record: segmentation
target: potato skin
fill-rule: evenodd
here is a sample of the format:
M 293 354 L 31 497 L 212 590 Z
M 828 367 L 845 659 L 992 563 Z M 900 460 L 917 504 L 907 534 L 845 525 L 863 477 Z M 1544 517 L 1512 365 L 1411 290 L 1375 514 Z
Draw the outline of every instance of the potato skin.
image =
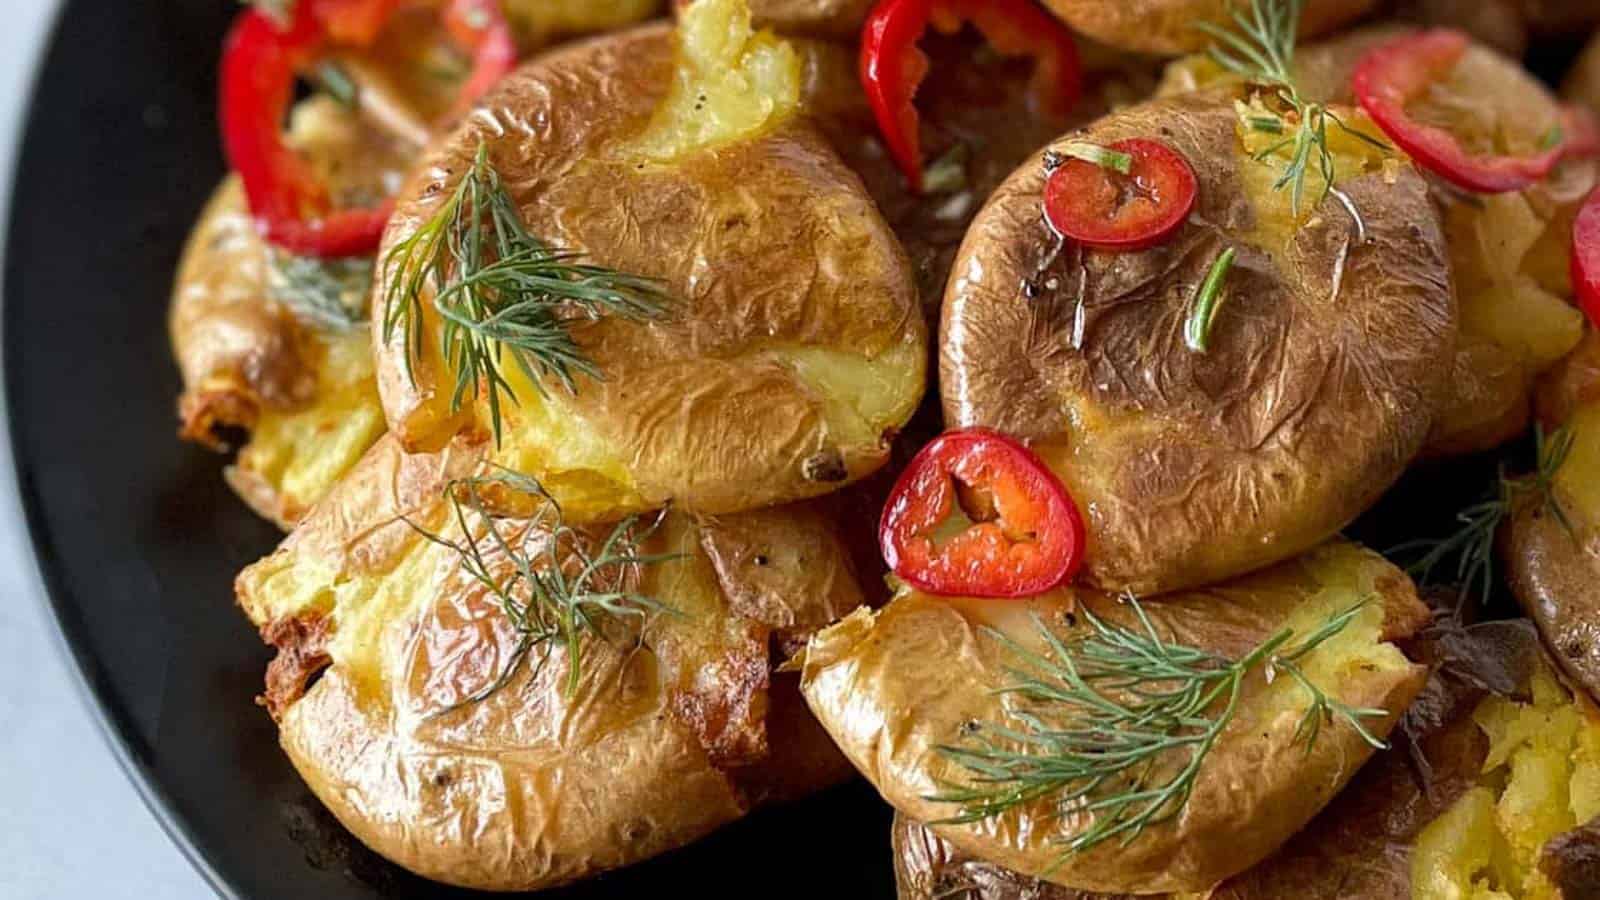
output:
M 1525 620 L 1503 621 L 1468 627 L 1444 617 L 1412 643 L 1413 652 L 1429 665 L 1428 683 L 1391 739 L 1391 749 L 1375 754 L 1322 812 L 1267 860 L 1202 895 L 1208 900 L 1410 900 L 1412 844 L 1424 828 L 1478 782 L 1490 743 L 1471 715 L 1489 690 L 1520 694 L 1542 656 L 1533 627 Z M 900 900 L 936 900 L 966 889 L 968 900 L 1124 900 L 1124 896 L 1082 892 L 1022 876 L 967 853 L 904 815 L 896 817 L 892 832 Z M 1197 900 L 1196 895 L 1163 895 L 1175 900 Z M 1455 606 L 1453 594 L 1437 607 Z
M 1106 117 L 1072 138 L 1108 143 L 1127 137 L 1157 135 L 1189 159 L 1200 183 L 1195 213 L 1167 244 L 1138 253 L 1104 254 L 1063 245 L 1042 217 L 1043 155 L 1036 155 L 1001 186 L 974 222 L 956 261 L 946 296 L 941 337 L 941 389 L 947 425 L 996 427 L 1028 441 L 1063 479 L 1089 522 L 1085 581 L 1098 587 L 1150 594 L 1213 582 L 1291 557 L 1334 534 L 1390 485 L 1420 447 L 1444 387 L 1457 328 L 1443 241 L 1422 178 L 1412 169 L 1347 179 L 1340 187 L 1362 212 L 1370 241 L 1357 244 L 1348 212 L 1332 196 L 1284 243 L 1276 261 L 1249 237 L 1260 212 L 1239 186 L 1241 167 L 1255 164 L 1240 154 L 1231 87 L 1159 99 Z M 1192 298 L 1223 245 L 1239 250 L 1209 354 L 1189 352 L 1181 334 Z
M 874 616 L 861 611 L 813 638 L 805 656 L 802 689 L 819 720 L 854 764 L 894 808 L 916 820 L 938 821 L 956 812 L 953 806 L 928 800 L 944 783 L 963 780 L 961 769 L 935 751 L 971 720 L 992 720 L 999 712 L 995 691 L 1012 683 L 1011 660 L 993 640 L 981 638 L 978 626 L 986 623 L 1026 642 L 1031 612 L 1056 626 L 1078 605 L 1125 624 L 1133 614 L 1112 598 L 1086 591 L 1064 591 L 1004 604 L 905 594 Z M 1114 840 L 1063 859 L 1055 840 L 1088 826 L 1088 817 L 1064 814 L 1046 799 L 979 824 L 935 826 L 939 835 L 967 852 L 1019 872 L 1082 890 L 1136 893 L 1207 889 L 1270 854 L 1336 794 L 1371 749 L 1347 728 L 1325 733 L 1310 750 L 1292 738 L 1299 711 L 1268 711 L 1254 701 L 1264 686 L 1253 682 L 1245 691 L 1244 712 L 1229 727 L 1199 776 L 1191 799 L 1173 822 L 1153 827 L 1126 846 Z M 1427 616 L 1407 578 L 1377 556 L 1347 545 L 1329 545 L 1303 559 L 1211 590 L 1150 601 L 1144 605 L 1160 634 L 1225 655 L 1240 655 L 1276 630 L 1330 578 L 1350 578 L 1383 606 L 1377 633 L 1385 640 L 1416 632 Z M 1351 666 L 1339 688 L 1345 702 L 1391 710 L 1391 717 L 1370 722 L 1385 734 L 1422 686 L 1426 668 L 1404 662 L 1392 666 Z
M 1544 426 L 1551 431 L 1567 423 L 1574 429 L 1575 448 L 1556 477 L 1551 496 L 1572 526 L 1572 532 L 1540 502 L 1521 503 L 1503 533 L 1499 548 L 1508 581 L 1525 614 L 1537 625 L 1549 651 L 1567 677 L 1600 700 L 1600 509 L 1593 507 L 1592 492 L 1574 492 L 1571 486 L 1588 484 L 1593 477 L 1593 452 L 1584 449 L 1596 445 L 1600 405 L 1600 336 L 1591 330 L 1577 349 L 1542 381 L 1536 398 Z
M 905 255 L 856 179 L 809 124 L 797 118 L 759 136 L 663 164 L 645 164 L 615 149 L 642 130 L 672 80 L 672 29 L 652 26 L 562 48 L 519 70 L 489 95 L 458 131 L 435 147 L 403 194 L 384 241 L 387 249 L 414 231 L 434 210 L 483 140 L 533 233 L 602 265 L 660 280 L 675 299 L 666 321 L 647 325 L 607 319 L 573 324 L 572 335 L 607 380 L 582 379 L 575 397 L 561 392 L 565 418 L 605 447 L 626 469 L 631 497 L 568 513 L 597 520 L 666 503 L 707 515 L 734 512 L 827 493 L 882 466 L 894 427 L 860 440 L 833 433 L 826 400 L 784 358 L 785 348 L 838 352 L 871 362 L 896 352 L 907 359 L 904 381 L 916 389 L 879 392 L 908 417 L 920 396 L 926 337 Z M 385 343 L 381 331 L 374 334 L 380 389 L 390 427 L 410 450 L 437 449 L 459 431 L 484 431 L 488 424 L 448 410 L 448 381 L 434 350 L 418 365 L 416 385 L 405 376 L 403 334 Z M 518 410 L 510 411 L 507 430 L 519 428 Z
M 443 531 L 448 520 L 441 493 L 449 479 L 484 471 L 484 447 L 460 442 L 437 454 L 407 454 L 386 437 L 273 555 L 240 574 L 238 600 L 267 638 L 280 643 L 263 701 L 276 716 L 284 749 L 311 789 L 360 840 L 405 868 L 451 884 L 494 890 L 528 890 L 559 885 L 680 846 L 762 804 L 793 799 L 843 779 L 850 770 L 803 705 L 796 675 L 774 673 L 768 645 L 782 628 L 803 629 L 860 597 L 845 547 L 816 534 L 818 513 L 797 509 L 798 550 L 775 523 L 776 509 L 745 534 L 736 516 L 716 522 L 719 538 L 761 552 L 772 572 L 758 585 L 736 566 L 718 569 L 698 546 L 709 530 L 680 519 L 685 542 L 647 551 L 686 550 L 684 575 L 661 574 L 662 599 L 685 613 L 585 643 L 578 691 L 568 694 L 566 648 L 554 647 L 542 665 L 525 664 L 503 689 L 478 702 L 462 703 L 495 681 L 517 644 L 497 600 L 461 572 L 455 554 L 422 541 L 406 521 Z M 777 584 L 787 589 L 786 617 L 735 601 Z
M 341 440 L 360 443 L 349 452 L 351 463 L 381 432 L 381 421 L 368 435 L 355 435 L 355 419 L 376 408 L 377 400 L 360 334 L 335 332 L 300 318 L 274 296 L 272 253 L 259 235 L 237 176 L 228 176 L 213 193 L 188 238 L 177 269 L 168 314 L 169 338 L 184 385 L 177 407 L 182 438 L 220 450 L 225 449 L 219 429 L 266 430 L 268 439 L 248 442 L 226 474 L 229 484 L 253 510 L 287 530 L 300 519 L 332 483 L 332 476 L 307 484 L 290 484 L 284 470 L 295 463 L 337 467 Z M 291 118 L 289 140 L 325 178 L 336 196 L 381 194 L 399 180 L 411 150 L 324 96 L 299 103 Z M 313 419 L 325 425 L 328 419 L 343 420 L 345 434 L 321 442 L 289 439 L 273 426 L 300 419 L 301 430 L 311 430 Z
M 1114 3 L 1103 0 L 1045 0 L 1045 5 L 1075 29 L 1107 45 L 1131 51 L 1175 55 L 1202 50 L 1210 45 L 1211 38 L 1194 25 L 1200 20 L 1227 26 L 1230 6 L 1228 0 L 1120 0 Z M 1378 0 L 1309 0 L 1303 10 L 1300 31 L 1301 37 L 1310 37 L 1327 32 L 1357 19 L 1378 5 Z

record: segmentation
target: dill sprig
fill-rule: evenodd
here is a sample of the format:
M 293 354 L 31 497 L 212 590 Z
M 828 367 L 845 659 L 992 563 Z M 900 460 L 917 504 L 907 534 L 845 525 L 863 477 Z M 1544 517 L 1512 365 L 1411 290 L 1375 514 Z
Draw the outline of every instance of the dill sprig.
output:
M 415 381 L 414 362 L 424 351 L 423 306 L 429 299 L 440 320 L 439 337 L 441 355 L 456 375 L 450 410 L 455 411 L 485 392 L 496 443 L 501 442 L 503 397 L 518 402 L 502 367 L 507 354 L 539 392 L 545 392 L 544 378 L 553 377 L 575 394 L 578 375 L 600 380 L 604 376 L 573 339 L 568 326 L 574 317 L 618 316 L 635 322 L 661 317 L 667 298 L 659 282 L 580 262 L 581 254 L 554 248 L 528 232 L 515 203 L 480 142 L 474 162 L 436 214 L 385 256 L 384 340 L 403 329 L 407 375 Z
M 518 637 L 515 650 L 495 682 L 450 709 L 481 701 L 505 687 L 533 652 L 544 647 L 540 667 L 553 646 L 564 646 L 568 656 L 567 693 L 576 692 L 581 678 L 583 637 L 589 633 L 603 638 L 606 621 L 641 620 L 654 613 L 678 614 L 673 607 L 626 587 L 643 567 L 682 558 L 679 554 L 642 554 L 639 548 L 660 526 L 664 513 L 647 522 L 634 515 L 615 525 L 598 547 L 591 550 L 592 538 L 566 524 L 559 505 L 535 478 L 501 468 L 495 474 L 452 480 L 445 488 L 454 521 L 462 536 L 458 542 L 434 533 L 407 519 L 406 523 L 428 541 L 458 553 L 462 570 L 496 598 Z M 536 508 L 531 517 L 519 517 L 520 536 L 509 540 L 486 502 L 485 489 L 503 488 L 532 499 Z
M 372 278 L 372 262 L 369 258 L 323 259 L 296 255 L 273 248 L 268 249 L 266 284 L 269 296 L 315 327 L 334 332 L 348 332 L 364 325 L 366 321 L 365 305 Z
M 1390 553 L 1405 556 L 1421 554 L 1406 570 L 1420 584 L 1431 584 L 1439 567 L 1451 558 L 1456 560 L 1454 575 L 1463 599 L 1471 594 L 1476 584 L 1483 603 L 1489 603 L 1494 585 L 1494 556 L 1496 537 L 1502 524 L 1527 502 L 1539 503 L 1544 512 L 1555 517 L 1570 534 L 1575 533 L 1573 525 L 1554 495 L 1554 479 L 1572 451 L 1574 434 L 1570 427 L 1564 426 L 1547 435 L 1541 423 L 1535 430 L 1536 469 L 1531 473 L 1520 477 L 1510 477 L 1503 462 L 1491 491 L 1484 499 L 1461 510 L 1455 517 L 1460 529 L 1446 537 L 1407 542 L 1396 547 Z
M 1387 715 L 1384 710 L 1352 708 L 1331 697 L 1305 675 L 1301 665 L 1307 655 L 1343 630 L 1367 604 L 1365 600 L 1335 614 L 1297 642 L 1294 630 L 1284 627 L 1237 660 L 1162 639 L 1134 596 L 1125 598 L 1138 618 L 1138 629 L 1109 624 L 1085 608 L 1081 611 L 1092 630 L 1069 645 L 1035 617 L 1046 651 L 1034 653 L 998 631 L 986 630 L 1023 661 L 1023 667 L 1007 670 L 1017 683 L 999 692 L 1024 702 L 1006 704 L 1009 723 L 973 723 L 963 731 L 973 736 L 971 744 L 936 748 L 972 774 L 967 784 L 949 784 L 929 801 L 960 804 L 960 813 L 940 824 L 964 824 L 990 818 L 1047 797 L 1064 812 L 1093 813 L 1093 824 L 1064 842 L 1064 858 L 1115 838 L 1130 844 L 1146 829 L 1170 820 L 1184 808 L 1206 759 L 1236 714 L 1247 674 L 1262 665 L 1269 674 L 1287 671 L 1312 699 L 1294 734 L 1310 748 L 1326 719 L 1346 722 L 1375 749 L 1387 746 L 1364 726 L 1363 719 Z
M 1293 78 L 1293 63 L 1303 0 L 1250 0 L 1249 15 L 1230 5 L 1230 14 L 1236 29 L 1223 28 L 1205 21 L 1195 24 L 1215 41 L 1208 54 L 1223 68 L 1252 83 L 1266 87 L 1289 108 L 1282 122 L 1269 116 L 1245 115 L 1246 126 L 1265 134 L 1284 135 L 1282 139 L 1253 154 L 1255 161 L 1264 163 L 1284 149 L 1290 149 L 1288 161 L 1273 190 L 1291 189 L 1291 210 L 1298 216 L 1303 198 L 1307 173 L 1314 164 L 1323 178 L 1324 191 L 1318 202 L 1335 191 L 1335 164 L 1328 137 L 1330 123 L 1350 135 L 1387 152 L 1388 144 L 1347 125 L 1325 105 L 1310 101 L 1300 95 Z

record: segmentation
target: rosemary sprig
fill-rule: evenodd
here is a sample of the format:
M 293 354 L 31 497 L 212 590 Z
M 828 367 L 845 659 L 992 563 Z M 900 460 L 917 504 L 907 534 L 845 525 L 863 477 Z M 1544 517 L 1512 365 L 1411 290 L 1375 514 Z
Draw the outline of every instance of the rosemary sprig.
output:
M 1535 430 L 1536 469 L 1531 474 L 1512 478 L 1502 463 L 1490 495 L 1458 512 L 1455 520 L 1462 526 L 1448 537 L 1407 542 L 1394 548 L 1392 554 L 1404 556 L 1420 553 L 1420 557 L 1406 569 L 1421 584 L 1431 583 L 1439 566 L 1452 558 L 1456 560 L 1454 575 L 1464 600 L 1477 584 L 1482 602 L 1490 602 L 1494 583 L 1494 553 L 1496 536 L 1502 523 L 1528 502 L 1538 502 L 1545 512 L 1555 517 L 1570 534 L 1574 533 L 1574 526 L 1554 495 L 1554 479 L 1572 451 L 1574 435 L 1570 427 L 1564 426 L 1547 435 L 1541 423 Z
M 1093 631 L 1068 644 L 1035 618 L 1046 652 L 1031 652 L 997 631 L 987 631 L 1021 659 L 1025 666 L 1009 671 L 1017 682 L 1000 693 L 1024 702 L 1007 704 L 1008 724 L 973 723 L 968 745 L 936 748 L 972 775 L 966 784 L 951 783 L 929 800 L 960 805 L 960 811 L 942 824 L 966 824 L 1000 815 L 1021 805 L 1049 797 L 1064 811 L 1094 813 L 1093 825 L 1065 841 L 1063 858 L 1116 838 L 1127 844 L 1151 827 L 1174 818 L 1187 802 L 1206 759 L 1236 714 L 1246 676 L 1259 666 L 1289 673 L 1312 699 L 1295 732 L 1296 741 L 1315 742 L 1325 719 L 1346 722 L 1375 749 L 1386 746 L 1361 721 L 1386 714 L 1383 710 L 1351 708 L 1326 694 L 1300 668 L 1305 656 L 1342 631 L 1368 603 L 1364 600 L 1332 616 L 1301 640 L 1286 626 L 1237 660 L 1162 639 L 1135 597 L 1126 597 L 1139 621 L 1137 630 L 1107 623 L 1086 608 L 1081 611 Z M 1175 773 L 1163 769 L 1181 761 Z
M 677 614 L 676 610 L 652 597 L 627 589 L 628 580 L 644 567 L 681 558 L 680 554 L 642 554 L 638 548 L 660 527 L 663 513 L 647 523 L 635 515 L 616 525 L 596 549 L 590 550 L 591 538 L 566 525 L 559 505 L 536 479 L 502 468 L 494 474 L 453 480 L 445 488 L 453 519 L 462 536 L 457 542 L 405 520 L 424 539 L 458 553 L 462 571 L 486 588 L 497 600 L 519 639 L 515 651 L 493 684 L 443 712 L 484 700 L 507 685 L 527 658 L 541 647 L 540 667 L 554 645 L 565 647 L 568 655 L 567 694 L 574 695 L 580 683 L 584 635 L 604 636 L 603 626 L 607 620 L 642 619 L 653 613 Z M 500 487 L 535 500 L 535 512 L 522 522 L 520 538 L 508 539 L 485 500 L 484 491 Z
M 1329 123 L 1354 137 L 1385 151 L 1390 149 L 1386 143 L 1349 126 L 1323 104 L 1310 101 L 1299 95 L 1292 73 L 1300 16 L 1305 0 L 1250 0 L 1249 15 L 1229 6 L 1235 29 L 1223 28 L 1205 21 L 1195 25 L 1214 40 L 1209 55 L 1224 69 L 1270 90 L 1289 110 L 1280 122 L 1269 116 L 1249 115 L 1243 120 L 1252 130 L 1285 137 L 1253 154 L 1255 161 L 1264 163 L 1285 149 L 1291 150 L 1288 161 L 1273 190 L 1291 189 L 1291 210 L 1298 216 L 1304 194 L 1306 176 L 1314 164 L 1323 178 L 1323 192 L 1318 202 L 1334 191 L 1335 163 L 1328 142 Z
M 1214 261 L 1198 292 L 1185 325 L 1185 342 L 1190 351 L 1203 354 L 1208 351 L 1210 334 L 1220 307 L 1223 294 L 1222 287 L 1235 259 L 1235 248 L 1227 247 Z
M 600 380 L 604 376 L 573 339 L 568 328 L 573 317 L 618 316 L 635 322 L 660 319 L 668 299 L 659 282 L 600 266 L 579 264 L 580 254 L 551 247 L 527 231 L 515 202 L 480 144 L 473 164 L 435 215 L 386 255 L 383 333 L 387 341 L 398 331 L 404 331 L 407 374 L 414 380 L 414 361 L 424 353 L 423 306 L 429 301 L 440 319 L 440 352 L 456 378 L 450 406 L 453 412 L 485 393 L 496 443 L 501 443 L 503 398 L 517 401 L 503 370 L 503 355 L 507 355 L 542 394 L 544 377 L 553 377 L 575 394 L 578 375 Z
M 348 332 L 364 325 L 366 321 L 365 307 L 372 278 L 372 260 L 368 258 L 322 259 L 295 255 L 273 248 L 268 248 L 266 288 L 270 297 L 283 305 L 312 326 L 335 332 Z

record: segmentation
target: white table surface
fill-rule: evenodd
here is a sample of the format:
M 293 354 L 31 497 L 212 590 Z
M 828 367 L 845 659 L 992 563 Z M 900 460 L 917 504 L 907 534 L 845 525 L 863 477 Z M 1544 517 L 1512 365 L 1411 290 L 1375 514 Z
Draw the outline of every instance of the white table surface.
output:
M 0 588 L 0 715 L 0 897 L 9 900 L 117 900 L 131 898 L 190 900 L 214 895 L 150 816 L 116 763 L 72 675 L 44 605 L 40 583 L 23 533 L 11 527 L 16 502 L 9 448 L 0 448 Z M 0 0 L 6 15 L 0 41 L 0 210 L 8 210 L 16 145 L 35 64 L 57 4 L 56 0 Z

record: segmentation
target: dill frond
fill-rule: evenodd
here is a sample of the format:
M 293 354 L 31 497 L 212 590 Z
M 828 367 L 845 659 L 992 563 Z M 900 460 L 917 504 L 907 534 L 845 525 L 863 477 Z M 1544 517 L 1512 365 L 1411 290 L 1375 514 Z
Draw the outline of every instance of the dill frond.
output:
M 569 696 L 576 692 L 581 676 L 584 635 L 603 636 L 606 621 L 642 620 L 655 613 L 678 614 L 670 605 L 626 587 L 643 567 L 682 558 L 679 554 L 642 554 L 639 548 L 660 527 L 664 512 L 647 521 L 634 515 L 615 525 L 598 547 L 591 550 L 593 539 L 566 524 L 558 504 L 536 479 L 502 468 L 494 474 L 453 480 L 444 488 L 451 507 L 451 518 L 463 537 L 455 541 L 405 520 L 422 538 L 459 554 L 461 570 L 491 593 L 518 636 L 516 649 L 493 684 L 444 712 L 484 700 L 506 686 L 531 654 L 543 648 L 540 665 L 552 646 L 564 646 L 568 656 L 567 689 Z M 535 501 L 534 515 L 519 522 L 520 536 L 509 540 L 485 500 L 485 490 L 502 487 Z
M 1252 155 L 1253 160 L 1265 164 L 1282 151 L 1289 150 L 1288 160 L 1273 190 L 1290 189 L 1292 212 L 1298 216 L 1303 201 L 1307 174 L 1314 165 L 1324 181 L 1319 203 L 1333 191 L 1336 169 L 1328 138 L 1330 125 L 1385 152 L 1390 149 L 1386 143 L 1349 126 L 1323 104 L 1310 101 L 1300 95 L 1292 77 L 1300 17 L 1305 0 L 1250 0 L 1248 14 L 1230 5 L 1233 28 L 1224 28 L 1205 21 L 1195 25 L 1214 40 L 1208 54 L 1222 68 L 1273 93 L 1289 110 L 1282 120 L 1256 115 L 1244 116 L 1245 124 L 1253 130 L 1283 137 Z
M 605 377 L 571 337 L 572 319 L 617 316 L 634 322 L 660 319 L 669 300 L 659 282 L 580 262 L 581 254 L 551 247 L 527 231 L 516 205 L 480 143 L 474 163 L 436 214 L 385 256 L 384 340 L 403 331 L 407 375 L 415 380 L 414 363 L 424 352 L 423 305 L 430 302 L 440 321 L 440 352 L 456 379 L 451 396 L 451 412 L 485 395 L 497 446 L 502 440 L 503 402 L 517 400 L 503 369 L 506 355 L 541 393 L 549 376 L 575 394 L 578 376 L 599 380 Z
M 1162 639 L 1135 597 L 1125 597 L 1138 619 L 1138 629 L 1109 624 L 1083 608 L 1091 632 L 1068 644 L 1035 617 L 1046 652 L 1034 653 L 1000 632 L 987 630 L 1024 663 L 1009 672 L 1016 682 L 1000 694 L 1020 701 L 1007 704 L 1005 723 L 973 723 L 967 744 L 939 746 L 937 751 L 971 773 L 966 783 L 950 783 L 930 801 L 959 804 L 959 813 L 940 824 L 965 824 L 990 818 L 1035 801 L 1049 799 L 1064 811 L 1094 813 L 1093 824 L 1065 841 L 1063 859 L 1113 839 L 1132 843 L 1148 828 L 1168 821 L 1184 809 L 1206 759 L 1236 713 L 1246 676 L 1258 667 L 1289 673 L 1312 700 L 1295 733 L 1310 748 L 1325 721 L 1344 721 L 1375 749 L 1386 746 L 1361 721 L 1386 714 L 1383 710 L 1352 708 L 1336 700 L 1303 674 L 1303 658 L 1343 630 L 1369 601 L 1360 602 L 1334 615 L 1299 640 L 1291 628 L 1280 629 L 1238 660 Z M 1182 763 L 1174 773 L 1164 770 L 1175 759 Z
M 276 248 L 268 247 L 266 288 L 268 296 L 314 327 L 333 332 L 348 332 L 366 324 L 365 306 L 372 279 L 372 260 L 367 258 L 325 259 L 295 255 Z
M 1556 518 L 1570 534 L 1574 533 L 1573 525 L 1554 495 L 1554 479 L 1570 455 L 1575 434 L 1566 425 L 1547 435 L 1541 424 L 1535 430 L 1536 469 L 1523 477 L 1509 477 L 1503 463 L 1489 495 L 1459 512 L 1455 518 L 1461 528 L 1444 538 L 1408 542 L 1393 549 L 1391 555 L 1420 555 L 1406 570 L 1420 584 L 1432 584 L 1438 568 L 1448 560 L 1456 560 L 1453 576 L 1464 600 L 1477 585 L 1482 602 L 1488 603 L 1492 595 L 1494 580 L 1494 554 L 1496 537 L 1502 524 L 1527 502 L 1539 503 L 1544 512 Z

